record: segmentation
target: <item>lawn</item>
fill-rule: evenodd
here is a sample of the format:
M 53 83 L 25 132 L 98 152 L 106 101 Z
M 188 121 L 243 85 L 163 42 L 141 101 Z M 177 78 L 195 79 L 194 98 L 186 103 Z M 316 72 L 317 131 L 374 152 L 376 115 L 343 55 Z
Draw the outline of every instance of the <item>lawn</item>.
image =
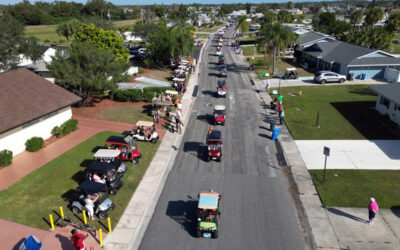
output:
M 28 36 L 32 36 L 38 38 L 40 43 L 50 45 L 48 44 L 66 45 L 67 43 L 66 38 L 57 34 L 56 29 L 57 29 L 57 25 L 33 25 L 29 26 L 25 26 L 25 35 Z
M 117 27 L 128 25 L 132 25 L 136 23 L 139 20 L 132 19 L 134 20 L 127 20 L 113 21 L 114 25 Z
M 137 121 L 142 120 L 153 121 L 153 117 L 152 117 L 148 115 L 148 111 L 145 106 L 141 105 L 134 105 L 128 104 L 126 105 L 116 105 L 102 111 L 95 116 L 94 119 L 112 121 L 127 123 L 132 124 L 136 124 Z
M 376 99 L 376 95 L 368 90 L 368 85 L 356 85 L 332 86 L 324 85 L 325 86 L 289 87 L 281 88 L 281 93 L 283 96 L 283 106 L 285 110 L 285 121 L 293 137 L 298 140 L 301 139 L 400 139 L 398 128 L 391 122 L 381 117 L 374 109 Z M 320 112 L 319 122 L 320 128 L 316 127 L 317 110 Z M 302 95 L 297 95 L 301 89 Z
M 199 32 L 206 32 L 213 33 L 222 28 L 226 26 L 224 25 L 226 24 L 214 27 L 211 28 L 207 27 L 200 28 L 195 31 Z
M 369 202 L 369 197 L 374 197 L 377 201 L 380 208 L 400 208 L 400 194 L 398 191 L 400 188 L 400 171 L 380 170 L 327 170 L 326 175 L 325 183 L 322 183 L 323 175 L 323 170 L 311 170 L 310 172 L 314 178 L 314 184 L 318 191 L 319 195 L 325 206 L 356 207 L 361 207 L 366 208 Z
M 26 176 L 10 187 L 0 193 L 0 199 L 3 203 L 0 207 L 0 218 L 30 226 L 47 230 L 49 226 L 46 221 L 48 221 L 49 214 L 53 213 L 54 220 L 58 218 L 53 211 L 58 212 L 61 205 L 64 209 L 65 216 L 72 216 L 72 212 L 67 208 L 68 202 L 63 198 L 70 198 L 74 192 L 74 190 L 84 179 L 82 165 L 87 164 L 87 160 L 93 158 L 93 154 L 99 146 L 103 146 L 106 139 L 111 135 L 119 135 L 115 132 L 106 131 L 99 133 L 35 171 Z M 138 164 L 133 166 L 131 163 L 127 163 L 128 170 L 122 179 L 124 186 L 120 189 L 116 195 L 110 196 L 111 200 L 116 204 L 116 209 L 109 213 L 112 223 L 115 226 L 148 167 L 160 143 L 155 144 L 138 142 L 138 146 L 143 156 Z M 89 223 L 99 228 L 104 228 L 102 224 L 107 225 L 106 221 L 100 222 L 97 217 L 96 220 Z M 83 217 L 80 213 L 79 218 Z

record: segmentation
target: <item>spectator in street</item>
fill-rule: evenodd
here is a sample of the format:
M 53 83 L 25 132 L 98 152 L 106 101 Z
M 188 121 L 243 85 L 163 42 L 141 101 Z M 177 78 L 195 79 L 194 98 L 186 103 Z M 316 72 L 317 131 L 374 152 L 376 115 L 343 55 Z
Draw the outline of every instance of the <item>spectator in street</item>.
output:
M 370 199 L 370 202 L 368 206 L 369 216 L 369 218 L 368 225 L 372 225 L 373 223 L 373 219 L 375 218 L 376 214 L 378 211 L 378 205 L 374 198 L 372 196 Z
M 284 117 L 285 115 L 283 109 L 282 112 L 280 114 L 280 125 L 284 124 L 283 123 Z
M 270 82 L 267 78 L 266 83 L 266 90 L 269 95 L 270 83 Z
M 71 232 L 72 236 L 71 238 L 73 245 L 76 250 L 85 250 L 86 248 L 85 243 L 84 245 L 84 241 L 88 236 L 88 234 L 84 235 L 77 230 L 75 229 L 74 228 Z

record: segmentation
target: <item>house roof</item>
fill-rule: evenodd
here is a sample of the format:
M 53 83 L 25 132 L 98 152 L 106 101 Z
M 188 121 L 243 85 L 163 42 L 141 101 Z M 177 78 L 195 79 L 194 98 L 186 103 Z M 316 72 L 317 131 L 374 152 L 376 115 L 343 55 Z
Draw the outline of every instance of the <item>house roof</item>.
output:
M 325 38 L 330 38 L 331 36 L 313 31 L 309 31 L 304 33 L 299 34 L 299 37 L 300 39 L 298 43 L 301 47 L 302 46 L 309 43 L 314 42 L 321 40 Z
M 329 53 L 337 47 L 337 46 L 342 42 L 334 40 L 336 41 L 328 42 L 321 42 L 313 44 L 313 45 L 302 49 L 303 53 L 305 53 L 315 57 L 323 57 Z
M 0 117 L 0 133 L 4 132 L 46 115 L 63 108 L 79 102 L 81 98 L 70 92 L 44 79 L 38 75 L 25 68 L 20 68 L 8 71 L 0 74 L 0 113 L 2 114 Z
M 324 60 L 328 62 L 336 62 L 341 64 L 348 65 L 354 60 L 360 57 L 371 53 L 377 51 L 377 50 L 372 49 L 365 47 L 355 45 L 344 42 L 339 42 L 339 44 L 325 56 L 324 56 L 323 60 Z
M 359 58 L 352 61 L 349 66 L 354 65 L 354 66 L 363 65 L 400 65 L 400 58 L 394 57 L 367 57 L 363 58 Z
M 396 83 L 392 83 L 390 84 L 374 85 L 369 87 L 370 90 L 385 97 L 386 98 L 398 104 L 400 104 L 400 84 Z

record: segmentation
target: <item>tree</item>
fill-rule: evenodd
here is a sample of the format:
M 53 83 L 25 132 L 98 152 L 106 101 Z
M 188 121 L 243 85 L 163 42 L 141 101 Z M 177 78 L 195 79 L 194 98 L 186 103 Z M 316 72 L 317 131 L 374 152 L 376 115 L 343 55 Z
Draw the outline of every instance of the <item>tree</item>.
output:
M 251 13 L 251 4 L 247 2 L 246 5 L 246 13 L 249 14 Z
M 284 26 L 279 22 L 272 24 L 267 24 L 263 25 L 259 33 L 259 38 L 257 43 L 261 46 L 265 46 L 265 51 L 269 51 L 273 48 L 273 74 L 276 75 L 276 56 L 279 50 L 285 49 L 286 47 L 290 45 L 298 39 L 298 35 L 292 32 L 290 28 Z
M 250 26 L 250 24 L 247 20 L 247 16 L 240 16 L 238 20 L 237 28 L 239 29 L 242 36 L 243 36 L 245 32 L 249 30 Z
M 365 28 L 361 30 L 356 30 L 352 32 L 349 32 L 346 37 L 346 41 L 353 44 L 381 50 L 385 50 L 389 48 L 393 37 L 393 33 L 391 33 L 380 27 L 376 27 L 372 28 Z
M 351 13 L 350 17 L 350 21 L 353 25 L 354 27 L 356 24 L 360 24 L 362 20 L 363 14 L 361 10 L 357 10 L 352 13 Z
M 170 34 L 170 50 L 171 50 L 170 54 L 173 58 L 177 56 L 178 55 L 182 56 L 186 55 L 193 50 L 194 46 L 194 42 L 192 37 L 191 32 L 194 31 L 194 27 L 189 24 L 183 22 L 177 25 L 178 26 L 173 27 L 169 34 Z
M 25 37 L 24 32 L 24 28 L 23 24 L 19 22 L 15 19 L 8 15 L 0 16 L 0 70 L 7 70 L 16 67 L 20 60 L 19 55 L 23 55 L 35 61 L 41 58 L 42 52 L 37 42 L 37 39 L 32 37 Z
M 293 9 L 294 7 L 294 6 L 293 2 L 289 1 L 288 3 L 287 1 L 287 8 L 289 9 Z
M 114 55 L 118 58 L 124 61 L 128 61 L 129 53 L 128 49 L 124 47 L 123 40 L 115 31 L 109 30 L 105 31 L 104 29 L 96 27 L 95 25 L 82 24 L 78 29 L 78 30 L 74 36 L 75 42 L 85 42 L 90 43 L 94 45 L 98 48 L 111 50 Z
M 126 80 L 126 78 L 123 74 L 128 68 L 129 66 L 127 62 L 122 60 L 117 60 L 116 56 L 110 50 L 99 48 L 89 43 L 84 43 L 74 42 L 71 47 L 67 49 L 68 58 L 64 56 L 58 51 L 51 64 L 48 64 L 47 66 L 52 76 L 56 78 L 56 83 L 62 87 L 76 94 L 82 98 L 82 102 L 81 105 L 84 105 L 89 97 L 95 94 L 102 94 L 104 91 L 116 88 L 116 83 L 122 81 Z
M 286 10 L 281 10 L 278 14 L 277 20 L 280 22 L 284 23 L 288 23 L 292 22 L 294 18 L 293 15 L 292 15 Z
M 375 7 L 373 8 L 368 10 L 366 14 L 365 21 L 365 25 L 368 26 L 372 26 L 383 18 L 384 14 L 383 10 L 381 8 Z
M 58 34 L 64 36 L 67 40 L 69 44 L 70 42 L 70 38 L 72 38 L 77 31 L 81 23 L 80 21 L 76 19 L 73 19 L 65 23 L 58 25 L 57 30 L 56 30 Z
M 264 23 L 269 24 L 270 24 L 276 21 L 277 19 L 277 15 L 271 11 L 268 11 L 264 13 L 264 15 L 263 19 Z
M 386 23 L 386 27 L 387 31 L 392 32 L 396 32 L 400 31 L 400 13 L 398 12 L 391 14 L 388 19 Z

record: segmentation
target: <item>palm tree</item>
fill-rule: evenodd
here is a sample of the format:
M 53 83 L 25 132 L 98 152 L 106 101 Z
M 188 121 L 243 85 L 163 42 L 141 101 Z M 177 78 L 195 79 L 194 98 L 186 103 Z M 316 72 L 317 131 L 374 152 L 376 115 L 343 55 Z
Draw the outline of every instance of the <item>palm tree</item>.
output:
M 185 23 L 180 23 L 171 29 L 170 32 L 171 45 L 170 50 L 171 57 L 175 57 L 178 54 L 182 56 L 187 54 L 192 51 L 194 46 L 193 37 L 194 28 L 192 25 Z
M 373 8 L 368 10 L 365 19 L 365 25 L 368 26 L 372 26 L 383 18 L 384 14 L 383 10 L 381 8 L 375 7 Z
M 241 35 L 243 36 L 245 32 L 249 30 L 250 26 L 250 24 L 247 20 L 247 16 L 240 16 L 238 22 L 237 27 L 235 27 L 241 31 Z
M 80 21 L 76 19 L 73 19 L 67 22 L 59 25 L 58 26 L 56 32 L 60 35 L 66 37 L 67 40 L 70 45 L 70 39 L 76 32 L 81 24 L 81 22 Z
M 350 20 L 354 27 L 355 26 L 357 26 L 355 25 L 361 23 L 363 15 L 362 11 L 361 10 L 357 10 L 352 13 L 351 12 L 350 19 Z
M 265 51 L 269 51 L 273 48 L 273 74 L 276 75 L 276 56 L 280 50 L 284 49 L 290 45 L 298 39 L 298 35 L 294 33 L 287 27 L 283 26 L 280 22 L 277 22 L 273 24 L 267 24 L 263 26 L 259 33 L 259 37 L 258 42 L 259 46 L 265 45 Z

